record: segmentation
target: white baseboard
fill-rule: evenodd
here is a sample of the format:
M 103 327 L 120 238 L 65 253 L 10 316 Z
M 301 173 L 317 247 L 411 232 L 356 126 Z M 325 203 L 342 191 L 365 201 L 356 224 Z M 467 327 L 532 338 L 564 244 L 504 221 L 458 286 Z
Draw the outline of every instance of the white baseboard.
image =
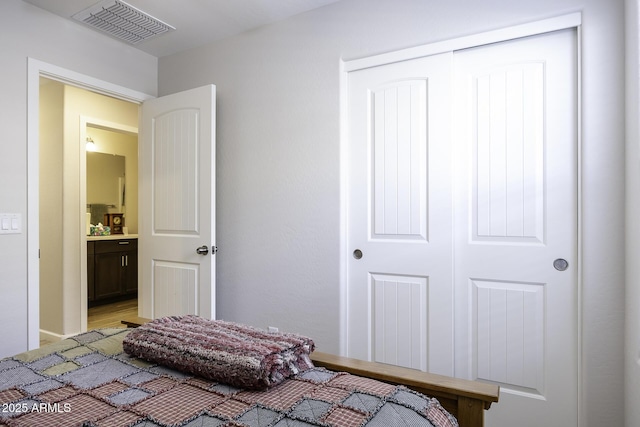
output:
M 49 343 L 57 342 L 75 335 L 77 334 L 70 334 L 62 335 L 41 329 L 39 331 L 39 337 L 41 342 L 44 341 L 51 342 Z

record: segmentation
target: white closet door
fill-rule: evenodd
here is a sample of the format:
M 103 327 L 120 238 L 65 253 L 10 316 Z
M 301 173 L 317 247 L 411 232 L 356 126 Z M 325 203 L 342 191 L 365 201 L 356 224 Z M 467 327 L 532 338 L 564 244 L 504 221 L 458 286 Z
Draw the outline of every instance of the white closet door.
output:
M 453 375 L 453 291 L 451 283 L 452 256 L 451 153 L 449 109 L 451 70 L 451 54 L 444 54 L 349 73 L 349 89 L 348 282 L 348 356 Z
M 493 383 L 501 385 L 501 399 L 487 414 L 488 425 L 499 427 L 552 425 L 577 426 L 577 285 L 577 196 L 578 192 L 577 141 L 577 46 L 575 30 L 568 30 L 351 72 L 348 79 L 347 310 L 347 355 Z
M 487 414 L 488 426 L 577 426 L 577 67 L 575 30 L 559 32 L 456 52 L 454 56 L 456 98 L 454 108 L 456 197 L 455 202 L 456 376 L 496 383 L 502 387 L 500 401 Z

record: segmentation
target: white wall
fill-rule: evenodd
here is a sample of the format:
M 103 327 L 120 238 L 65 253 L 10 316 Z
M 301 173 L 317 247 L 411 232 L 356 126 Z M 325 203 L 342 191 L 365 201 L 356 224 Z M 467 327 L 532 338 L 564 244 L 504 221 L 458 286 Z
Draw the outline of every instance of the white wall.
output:
M 640 199 L 640 27 L 640 9 L 638 0 L 625 0 L 626 30 L 626 85 L 626 128 L 627 134 L 626 171 L 627 175 L 626 190 L 626 319 L 625 356 L 625 427 L 635 427 L 640 425 L 640 359 L 640 284 L 638 279 L 640 275 Z
M 21 213 L 23 221 L 23 233 L 0 236 L 0 337 L 0 357 L 17 353 L 27 349 L 27 254 L 27 235 L 29 228 L 27 221 L 27 81 L 27 57 L 33 58 L 145 93 L 155 94 L 157 83 L 157 59 L 140 51 L 34 7 L 19 0 L 1 0 L 0 5 L 0 100 L 0 184 L 0 212 Z
M 582 197 L 583 261 L 581 295 L 583 302 L 582 342 L 583 352 L 582 368 L 583 426 L 623 426 L 624 234 L 624 33 L 623 0 L 549 0 L 529 1 L 499 0 L 347 0 L 210 45 L 159 59 L 159 93 L 166 94 L 210 83 L 218 85 L 217 113 L 218 299 L 219 316 L 263 327 L 270 325 L 311 335 L 323 351 L 339 351 L 340 203 L 339 59 L 352 59 L 578 11 L 583 11 L 583 56 Z

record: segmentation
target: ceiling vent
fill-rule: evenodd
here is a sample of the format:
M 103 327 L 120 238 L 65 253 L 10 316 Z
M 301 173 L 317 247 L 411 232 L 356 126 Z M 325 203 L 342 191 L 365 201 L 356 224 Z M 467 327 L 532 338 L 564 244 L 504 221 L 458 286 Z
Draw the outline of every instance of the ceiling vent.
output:
M 124 2 L 120 0 L 105 0 L 74 15 L 73 18 L 117 38 L 125 41 L 131 44 L 135 44 L 155 36 L 174 30 L 175 28 Z

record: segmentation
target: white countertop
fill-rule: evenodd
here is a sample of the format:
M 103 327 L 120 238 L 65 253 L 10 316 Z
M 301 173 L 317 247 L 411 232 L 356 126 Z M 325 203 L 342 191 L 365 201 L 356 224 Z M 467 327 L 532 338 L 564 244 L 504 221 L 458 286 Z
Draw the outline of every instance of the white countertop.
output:
M 113 235 L 101 236 L 85 236 L 87 237 L 87 241 L 108 240 L 134 239 L 138 239 L 138 234 L 126 234 L 128 235 L 120 234 L 111 234 Z

